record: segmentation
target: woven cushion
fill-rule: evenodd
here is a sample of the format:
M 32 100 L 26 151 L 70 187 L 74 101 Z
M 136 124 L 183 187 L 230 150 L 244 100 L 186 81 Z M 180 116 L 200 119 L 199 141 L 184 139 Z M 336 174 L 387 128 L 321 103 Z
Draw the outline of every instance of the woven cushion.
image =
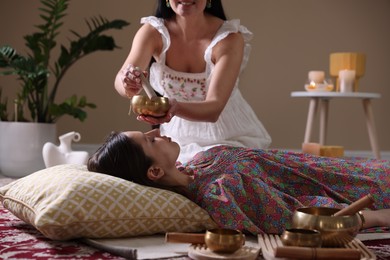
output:
M 183 196 L 169 191 L 143 186 L 114 177 L 99 173 L 89 172 L 85 166 L 67 164 L 56 166 L 39 171 L 20 179 L 0 188 L 0 199 L 5 207 L 16 216 L 22 220 L 32 225 L 46 236 L 52 239 L 63 240 L 82 237 L 93 238 L 114 238 L 170 232 L 196 232 L 215 227 L 215 224 L 204 210 L 194 203 Z

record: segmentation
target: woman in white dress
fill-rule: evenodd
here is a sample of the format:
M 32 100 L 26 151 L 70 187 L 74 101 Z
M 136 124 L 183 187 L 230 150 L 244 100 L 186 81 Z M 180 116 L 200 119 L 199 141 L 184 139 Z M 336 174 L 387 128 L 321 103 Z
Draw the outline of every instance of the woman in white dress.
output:
M 137 119 L 153 125 L 160 124 L 161 135 L 167 135 L 180 145 L 181 149 L 179 160 L 184 163 L 198 153 L 220 144 L 254 148 L 267 148 L 271 142 L 270 136 L 252 109 L 242 96 L 238 88 L 240 74 L 245 67 L 249 58 L 250 48 L 249 41 L 252 37 L 252 33 L 237 20 L 227 20 L 220 0 L 158 0 L 156 15 L 142 18 L 142 25 L 134 37 L 130 52 L 115 79 L 115 88 L 120 95 L 130 98 L 139 93 L 142 89 L 140 73 L 147 75 L 153 88 L 161 95 L 169 98 L 171 107 L 166 116 L 159 118 L 141 115 Z

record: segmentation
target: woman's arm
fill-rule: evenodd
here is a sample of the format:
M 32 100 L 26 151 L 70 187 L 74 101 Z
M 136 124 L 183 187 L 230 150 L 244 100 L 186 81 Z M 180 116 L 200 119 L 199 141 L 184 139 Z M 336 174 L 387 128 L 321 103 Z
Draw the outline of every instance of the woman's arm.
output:
M 133 67 L 139 67 L 142 71 L 147 68 L 152 57 L 158 55 L 162 48 L 162 40 L 160 35 L 157 30 L 148 24 L 144 24 L 138 31 L 134 37 L 131 49 L 128 56 L 116 76 L 114 84 L 116 90 L 121 96 L 126 97 L 131 97 L 137 94 L 142 90 L 142 86 L 138 71 L 133 71 Z
M 205 101 L 197 103 L 179 103 L 177 110 L 176 115 L 183 118 L 194 121 L 199 121 L 214 122 L 218 120 L 219 116 L 224 108 L 230 97 L 233 89 L 238 78 L 243 57 L 244 43 L 243 37 L 238 33 L 227 36 L 213 48 L 212 59 L 215 64 L 215 66 Z
M 390 209 L 381 209 L 377 210 L 365 210 L 361 211 L 362 216 L 363 214 L 362 221 L 362 229 L 376 227 L 390 227 Z

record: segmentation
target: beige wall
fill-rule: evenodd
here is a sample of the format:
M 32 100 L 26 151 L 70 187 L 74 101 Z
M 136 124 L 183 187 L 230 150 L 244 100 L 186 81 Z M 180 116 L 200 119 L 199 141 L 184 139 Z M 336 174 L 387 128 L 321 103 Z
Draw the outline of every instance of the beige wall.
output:
M 254 34 L 252 55 L 247 69 L 241 77 L 241 90 L 273 138 L 272 148 L 300 148 L 304 133 L 308 104 L 308 100 L 290 98 L 290 91 L 302 90 L 309 70 L 325 70 L 328 75 L 329 54 L 333 52 L 364 52 L 367 56 L 366 74 L 360 82 L 360 91 L 381 93 L 383 98 L 374 101 L 373 105 L 381 149 L 390 151 L 390 86 L 388 78 L 390 71 L 390 0 L 243 0 L 223 0 L 227 15 L 231 18 L 239 18 Z M 144 131 L 148 126 L 136 121 L 134 116 L 127 116 L 129 102 L 117 95 L 113 88 L 114 76 L 128 53 L 132 38 L 139 25 L 140 17 L 152 14 L 155 1 L 115 0 L 83 0 L 71 2 L 64 28 L 65 33 L 60 36 L 65 45 L 69 28 L 81 33 L 86 31 L 84 19 L 99 14 L 110 19 L 120 18 L 129 21 L 131 25 L 120 31 L 111 31 L 121 49 L 116 51 L 95 53 L 76 64 L 68 73 L 62 83 L 58 98 L 66 97 L 74 93 L 86 96 L 98 105 L 97 109 L 89 111 L 87 120 L 82 123 L 66 116 L 59 121 L 58 135 L 74 130 L 82 134 L 82 143 L 100 143 L 111 130 L 139 129 Z M 370 150 L 361 103 L 355 100 L 335 100 L 331 102 L 328 137 L 328 144 L 342 145 L 348 150 Z M 7 43 L 24 52 L 23 36 L 34 31 L 33 25 L 41 23 L 38 13 L 39 1 L 15 0 L 0 0 L 0 45 Z M 0 82 L 6 93 L 10 93 L 15 84 L 14 79 L 1 77 Z M 316 130 L 314 138 L 319 138 Z

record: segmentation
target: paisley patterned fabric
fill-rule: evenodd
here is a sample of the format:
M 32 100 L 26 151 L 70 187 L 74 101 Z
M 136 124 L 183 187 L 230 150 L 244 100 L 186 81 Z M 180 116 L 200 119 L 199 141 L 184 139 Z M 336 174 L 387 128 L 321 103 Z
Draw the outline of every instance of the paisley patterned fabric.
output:
M 300 207 L 310 206 L 343 207 L 370 193 L 376 198 L 374 208 L 383 208 L 390 207 L 390 166 L 388 161 L 354 159 L 349 160 L 336 158 L 318 157 L 305 154 L 279 150 L 260 150 L 223 146 L 219 146 L 198 154 L 193 160 L 184 164 L 178 163 L 179 169 L 186 173 L 194 175 L 194 182 L 189 186 L 191 199 L 208 211 L 214 220 L 222 227 L 238 229 L 254 234 L 263 233 L 280 233 L 289 226 L 294 210 Z

